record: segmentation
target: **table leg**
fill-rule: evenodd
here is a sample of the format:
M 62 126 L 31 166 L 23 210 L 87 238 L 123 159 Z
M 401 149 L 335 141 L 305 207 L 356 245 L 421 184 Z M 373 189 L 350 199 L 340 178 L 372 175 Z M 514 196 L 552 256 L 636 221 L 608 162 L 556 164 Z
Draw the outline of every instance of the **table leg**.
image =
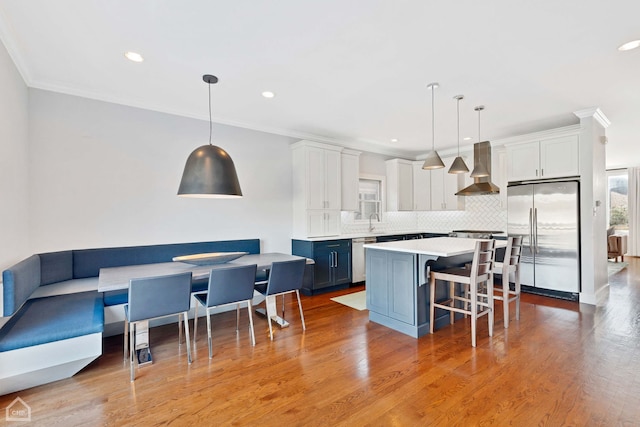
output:
M 272 295 L 268 295 L 265 299 L 265 305 L 267 306 L 267 310 L 260 308 L 256 309 L 255 312 L 261 315 L 267 317 L 267 313 L 274 313 L 271 319 L 282 328 L 288 327 L 289 323 L 284 319 L 276 314 L 277 313 L 276 300 L 276 296 Z
M 148 321 L 141 321 L 137 322 L 135 330 L 135 352 L 139 366 L 152 363 L 152 357 L 150 348 L 149 343 L 149 328 Z

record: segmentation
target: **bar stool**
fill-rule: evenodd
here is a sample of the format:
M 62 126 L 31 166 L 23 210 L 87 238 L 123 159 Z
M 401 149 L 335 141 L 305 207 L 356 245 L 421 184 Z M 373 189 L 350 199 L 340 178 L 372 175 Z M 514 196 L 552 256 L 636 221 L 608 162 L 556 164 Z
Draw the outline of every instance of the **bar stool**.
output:
M 450 323 L 454 324 L 455 312 L 471 316 L 471 336 L 472 346 L 476 348 L 476 332 L 477 318 L 487 314 L 488 322 L 489 336 L 493 335 L 493 267 L 495 248 L 495 240 L 482 240 L 476 242 L 471 268 L 455 268 L 438 271 L 431 271 L 430 276 L 430 333 L 434 332 L 435 309 L 440 308 L 450 312 Z M 436 284 L 438 280 L 449 282 L 449 299 L 439 302 L 435 302 Z M 455 283 L 460 283 L 464 285 L 464 290 L 457 296 L 455 290 Z
M 502 287 L 494 287 L 494 300 L 499 300 L 503 301 L 504 322 L 504 328 L 508 328 L 509 324 L 509 304 L 514 301 L 516 302 L 516 320 L 520 319 L 520 296 L 521 292 L 520 275 L 520 261 L 522 241 L 522 236 L 510 236 L 508 240 L 503 262 L 494 262 L 493 274 L 501 274 L 502 278 Z M 514 290 L 510 290 L 510 277 L 513 273 L 514 279 Z

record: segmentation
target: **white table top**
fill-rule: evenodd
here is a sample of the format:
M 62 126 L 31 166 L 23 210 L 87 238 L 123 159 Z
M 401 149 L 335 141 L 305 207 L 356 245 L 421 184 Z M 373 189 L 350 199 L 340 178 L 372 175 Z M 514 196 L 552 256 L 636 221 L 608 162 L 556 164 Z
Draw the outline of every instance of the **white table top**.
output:
M 378 249 L 383 250 L 441 257 L 446 257 L 464 254 L 474 252 L 476 241 L 481 241 L 484 239 L 457 238 L 448 237 L 439 237 L 435 238 L 408 240 L 370 244 L 365 244 L 364 248 Z M 507 242 L 504 240 L 496 240 L 496 247 L 505 247 Z
M 211 270 L 213 269 L 236 265 L 245 265 L 256 264 L 259 270 L 264 270 L 269 268 L 273 262 L 280 261 L 286 261 L 303 258 L 298 256 L 279 253 L 263 253 L 246 255 L 223 264 L 219 264 L 202 266 L 194 265 L 181 262 L 171 262 L 125 266 L 108 268 L 101 268 L 99 273 L 98 288 L 99 292 L 127 289 L 132 278 L 139 278 L 181 273 L 191 271 L 193 279 L 197 279 L 208 278 Z M 313 263 L 313 260 L 307 259 L 307 263 Z

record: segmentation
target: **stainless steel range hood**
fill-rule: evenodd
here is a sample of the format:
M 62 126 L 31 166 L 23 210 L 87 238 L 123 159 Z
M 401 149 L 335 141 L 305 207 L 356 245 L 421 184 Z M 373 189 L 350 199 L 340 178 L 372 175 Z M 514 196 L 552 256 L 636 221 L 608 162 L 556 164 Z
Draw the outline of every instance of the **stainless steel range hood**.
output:
M 483 142 L 474 143 L 474 170 L 480 169 L 484 168 L 488 173 L 488 176 L 478 178 L 474 178 L 474 183 L 456 193 L 457 196 L 485 195 L 492 194 L 499 194 L 501 189 L 491 182 L 491 146 L 489 141 L 485 141 Z

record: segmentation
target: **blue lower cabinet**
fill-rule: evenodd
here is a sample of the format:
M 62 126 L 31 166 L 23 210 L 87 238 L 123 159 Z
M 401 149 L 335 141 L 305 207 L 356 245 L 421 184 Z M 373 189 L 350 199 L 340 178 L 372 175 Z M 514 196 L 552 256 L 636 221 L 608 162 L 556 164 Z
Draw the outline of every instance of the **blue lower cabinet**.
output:
M 292 239 L 292 254 L 313 259 L 315 261 L 312 284 L 305 280 L 302 290 L 303 294 L 308 295 L 312 295 L 316 293 L 339 289 L 348 287 L 351 282 L 351 240 L 347 239 L 323 241 L 309 241 Z

